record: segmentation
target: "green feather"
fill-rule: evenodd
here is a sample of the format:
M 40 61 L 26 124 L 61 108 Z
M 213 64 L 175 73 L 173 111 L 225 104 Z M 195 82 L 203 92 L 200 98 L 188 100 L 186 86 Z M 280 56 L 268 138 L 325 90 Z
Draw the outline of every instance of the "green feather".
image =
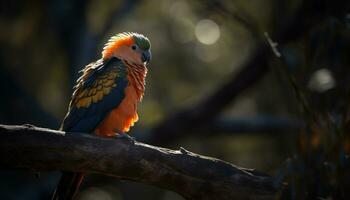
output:
M 146 37 L 142 35 L 137 33 L 133 33 L 133 36 L 136 43 L 142 50 L 146 50 L 150 49 L 151 45 L 149 39 Z

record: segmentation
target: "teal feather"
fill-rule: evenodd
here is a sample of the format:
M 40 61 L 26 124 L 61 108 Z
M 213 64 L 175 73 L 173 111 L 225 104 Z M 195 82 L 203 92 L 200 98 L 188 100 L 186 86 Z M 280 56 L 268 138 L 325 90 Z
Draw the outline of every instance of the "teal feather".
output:
M 132 33 L 133 36 L 136 44 L 143 50 L 147 50 L 151 48 L 151 45 L 149 39 L 141 34 L 136 33 Z

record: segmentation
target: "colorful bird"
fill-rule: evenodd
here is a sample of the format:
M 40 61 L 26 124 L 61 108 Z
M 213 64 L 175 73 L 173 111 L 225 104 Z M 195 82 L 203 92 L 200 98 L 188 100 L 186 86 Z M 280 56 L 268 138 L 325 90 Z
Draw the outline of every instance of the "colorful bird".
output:
M 151 59 L 150 42 L 148 38 L 138 33 L 124 32 L 111 37 L 104 47 L 101 59 L 87 65 L 82 71 L 81 77 L 77 80 L 77 84 L 73 93 L 68 112 L 63 121 L 61 128 L 62 131 L 92 133 L 100 136 L 109 137 L 119 136 L 128 137 L 126 134 L 138 119 L 137 108 L 137 104 L 142 100 L 145 89 L 145 79 L 147 72 L 146 66 Z M 83 173 L 69 172 L 64 172 L 53 196 L 53 200 L 73 199 L 84 177 Z

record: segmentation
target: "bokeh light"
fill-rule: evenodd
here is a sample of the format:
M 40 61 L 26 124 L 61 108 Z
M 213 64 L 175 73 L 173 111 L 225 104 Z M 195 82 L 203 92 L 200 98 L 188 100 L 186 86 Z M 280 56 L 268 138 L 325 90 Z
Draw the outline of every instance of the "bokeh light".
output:
M 309 83 L 308 85 L 310 89 L 319 92 L 324 92 L 334 87 L 336 83 L 332 75 L 331 71 L 327 70 L 329 69 L 322 68 L 324 69 L 320 69 L 313 73 L 309 81 Z
M 2 9 L 0 41 L 2 47 L 0 63 L 0 77 L 2 96 L 0 106 L 0 119 L 2 124 L 33 124 L 37 126 L 58 129 L 67 111 L 77 77 L 82 74 L 78 72 L 88 64 L 101 58 L 101 50 L 111 35 L 126 31 L 143 33 L 152 43 L 152 60 L 148 66 L 145 95 L 138 107 L 139 120 L 130 131 L 131 136 L 142 142 L 177 149 L 182 146 L 192 152 L 221 159 L 248 168 L 254 168 L 273 176 L 285 168 L 283 163 L 290 157 L 297 162 L 290 169 L 301 169 L 290 175 L 282 173 L 279 178 L 287 177 L 294 181 L 294 196 L 300 200 L 309 187 L 320 192 L 330 191 L 329 182 L 338 184 L 337 179 L 339 174 L 345 174 L 344 167 L 337 164 L 347 162 L 342 154 L 350 152 L 349 117 L 350 109 L 348 98 L 350 88 L 349 69 L 350 33 L 350 14 L 348 10 L 341 12 L 346 5 L 330 2 L 320 9 L 309 1 L 273 1 L 269 0 L 243 1 L 216 0 L 210 1 L 167 0 L 131 1 L 99 0 L 83 1 L 40 1 L 30 2 L 14 0 L 2 2 Z M 148 185 L 94 174 L 86 177 L 76 200 L 100 199 L 105 200 L 139 199 L 148 200 L 183 200 L 181 196 L 173 192 Z M 41 173 L 39 180 L 32 172 L 17 169 L 10 172 L 6 170 L 0 171 L 1 180 L 0 199 L 13 199 L 42 200 L 50 199 L 61 173 L 53 172 Z M 263 37 L 263 32 L 268 32 L 272 40 L 277 43 L 283 59 L 276 58 Z M 307 134 L 308 130 L 299 131 L 306 126 L 315 126 L 302 121 L 309 118 L 309 114 L 317 120 L 317 126 L 321 128 Z M 300 132 L 306 135 L 303 139 L 304 146 L 297 146 Z M 164 128 L 164 133 L 171 133 L 156 137 L 152 134 Z M 322 176 L 328 176 L 328 166 L 333 166 L 328 183 Z M 328 159 L 326 168 L 320 170 L 324 157 Z M 314 151 L 307 154 L 299 153 L 306 149 Z M 310 113 L 303 114 L 302 107 Z M 304 158 L 312 161 L 304 163 Z M 329 195 L 321 199 L 330 199 Z
M 220 37 L 220 29 L 218 25 L 213 21 L 209 19 L 202 19 L 204 20 L 200 20 L 196 25 L 195 30 L 195 35 L 199 42 L 200 42 L 207 45 L 211 45 L 217 42 Z

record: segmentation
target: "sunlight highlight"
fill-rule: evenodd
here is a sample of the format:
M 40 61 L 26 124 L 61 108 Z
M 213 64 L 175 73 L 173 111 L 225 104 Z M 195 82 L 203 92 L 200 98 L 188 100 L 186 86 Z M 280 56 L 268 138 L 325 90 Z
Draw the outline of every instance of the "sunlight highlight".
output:
M 335 87 L 336 83 L 332 75 L 331 71 L 325 68 L 321 69 L 320 69 L 313 73 L 310 79 L 308 86 L 310 89 L 319 92 L 324 92 Z
M 196 25 L 195 30 L 195 35 L 198 41 L 202 43 L 207 45 L 211 45 L 217 42 L 220 37 L 220 29 L 218 25 L 213 21 L 209 19 L 202 19 L 204 20 L 200 20 Z

